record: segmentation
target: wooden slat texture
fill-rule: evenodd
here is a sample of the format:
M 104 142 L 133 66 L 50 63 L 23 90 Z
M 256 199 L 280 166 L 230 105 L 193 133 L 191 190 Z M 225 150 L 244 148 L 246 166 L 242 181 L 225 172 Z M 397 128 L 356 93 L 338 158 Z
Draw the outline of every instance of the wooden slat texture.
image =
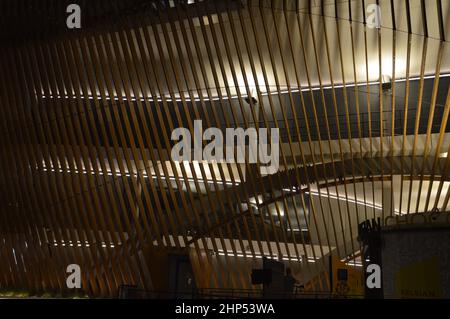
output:
M 253 289 L 250 270 L 262 267 L 264 257 L 282 262 L 309 291 L 330 292 L 330 257 L 357 267 L 361 257 L 357 226 L 364 220 L 433 211 L 447 211 L 450 198 L 450 132 L 448 118 L 450 111 L 450 49 L 448 42 L 450 2 L 438 0 L 372 1 L 205 0 L 191 2 L 142 0 L 80 1 L 82 28 L 68 29 L 66 8 L 72 1 L 4 0 L 0 6 L 0 174 L 0 291 L 23 290 L 32 295 L 52 294 L 66 296 L 78 294 L 94 297 L 117 297 L 122 285 L 131 285 L 147 291 L 202 288 Z M 248 155 L 253 139 L 244 140 L 245 160 L 239 164 L 234 142 L 230 161 L 206 160 L 177 161 L 170 155 L 175 142 L 171 134 L 179 127 L 196 136 L 213 127 L 223 132 L 232 129 L 278 132 L 279 143 L 268 148 L 273 152 L 278 147 L 277 171 L 268 175 L 260 158 L 255 164 Z M 74 263 L 81 267 L 82 289 L 68 289 L 66 267 Z M 191 157 L 209 146 L 212 139 L 192 143 Z M 189 281 L 176 276 L 180 264 L 188 265 Z M 376 5 L 380 10 L 379 26 L 369 7 Z M 203 131 L 197 132 L 199 120 Z

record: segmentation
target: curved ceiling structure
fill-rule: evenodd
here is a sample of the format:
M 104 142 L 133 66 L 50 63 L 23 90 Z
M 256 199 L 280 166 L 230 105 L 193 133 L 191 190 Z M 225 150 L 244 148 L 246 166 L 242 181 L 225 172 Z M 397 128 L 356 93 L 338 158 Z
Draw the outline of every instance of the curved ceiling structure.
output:
M 116 296 L 119 285 L 130 284 L 154 291 L 168 285 L 160 276 L 171 255 L 188 255 L 198 288 L 251 288 L 250 273 L 265 257 L 285 262 L 310 291 L 329 291 L 330 287 L 327 262 L 330 255 L 356 264 L 359 251 L 358 224 L 368 219 L 393 217 L 431 211 L 449 210 L 450 83 L 450 2 L 441 0 L 319 1 L 247 0 L 159 1 L 149 0 L 79 1 L 82 28 L 69 29 L 66 8 L 72 1 L 18 1 L 2 1 L 0 61 L 0 197 L 0 289 L 25 289 L 37 293 L 50 290 L 66 293 L 66 266 L 77 263 L 83 271 L 82 290 L 92 296 Z M 218 160 L 198 158 L 213 137 L 202 139 L 206 130 L 212 127 L 224 133 L 229 129 L 240 129 L 248 135 L 237 145 L 232 135 L 231 151 L 244 150 L 245 160 L 239 161 L 235 152 L 224 160 L 229 145 L 214 150 Z M 194 142 L 181 161 L 173 158 L 174 132 L 177 128 L 201 138 Z M 270 164 L 277 163 L 275 173 L 262 169 L 269 162 L 251 161 L 252 141 L 272 155 Z M 277 133 L 278 142 L 265 143 L 250 134 L 253 129 L 258 136 L 263 128 Z

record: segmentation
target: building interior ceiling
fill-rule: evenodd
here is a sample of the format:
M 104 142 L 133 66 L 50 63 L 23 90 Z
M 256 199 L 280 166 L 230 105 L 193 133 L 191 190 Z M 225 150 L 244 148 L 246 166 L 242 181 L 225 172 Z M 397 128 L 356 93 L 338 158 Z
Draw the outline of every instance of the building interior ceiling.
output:
M 285 260 L 312 291 L 326 290 L 329 283 L 325 267 L 331 254 L 346 262 L 358 260 L 358 223 L 374 218 L 386 219 L 433 211 L 449 210 L 450 82 L 450 1 L 433 0 L 327 1 L 210 0 L 181 2 L 175 1 L 100 1 L 88 9 L 81 30 L 68 30 L 65 25 L 65 1 L 54 2 L 45 9 L 37 9 L 37 2 L 9 1 L 2 24 L 0 52 L 0 159 L 0 239 L 4 238 L 0 254 L 0 285 L 38 289 L 61 286 L 61 266 L 73 260 L 89 269 L 83 285 L 94 295 L 113 296 L 120 284 L 133 283 L 148 289 L 155 289 L 153 264 L 162 248 L 189 253 L 200 286 L 215 287 L 251 288 L 247 273 L 264 257 Z M 268 128 L 280 131 L 279 170 L 273 174 L 260 173 L 261 163 L 184 162 L 171 159 L 171 131 L 182 126 L 194 134 L 194 120 L 202 120 L 203 128 Z M 380 25 L 373 25 L 374 15 L 368 8 L 379 8 Z M 235 259 L 241 260 L 242 269 L 227 270 Z M 25 272 L 32 266 L 39 281 Z

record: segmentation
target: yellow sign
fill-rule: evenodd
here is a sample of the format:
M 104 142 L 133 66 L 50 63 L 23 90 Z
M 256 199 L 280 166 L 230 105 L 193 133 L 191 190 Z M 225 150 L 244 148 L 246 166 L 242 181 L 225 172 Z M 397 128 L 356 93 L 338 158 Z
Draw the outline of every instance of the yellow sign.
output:
M 442 298 L 442 289 L 440 281 L 439 261 L 437 257 L 432 257 L 432 258 L 411 264 L 400 269 L 395 275 L 395 285 L 397 297 L 404 298 Z
M 347 265 L 339 260 L 336 256 L 332 256 L 332 270 L 333 294 L 340 296 L 362 296 L 364 293 L 364 279 L 361 267 L 356 267 L 351 265 Z

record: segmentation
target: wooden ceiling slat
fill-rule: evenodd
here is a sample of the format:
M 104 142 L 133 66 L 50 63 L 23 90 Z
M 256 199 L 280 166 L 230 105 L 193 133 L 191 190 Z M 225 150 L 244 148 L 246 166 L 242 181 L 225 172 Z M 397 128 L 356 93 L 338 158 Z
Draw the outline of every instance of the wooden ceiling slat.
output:
M 415 213 L 423 209 L 446 210 L 450 197 L 447 187 L 450 149 L 446 143 L 450 90 L 443 105 L 442 75 L 448 64 L 443 57 L 447 49 L 442 0 L 410 7 L 410 2 L 376 1 L 390 16 L 381 27 L 371 30 L 364 0 L 362 4 L 318 1 L 292 4 L 288 1 L 206 1 L 166 8 L 161 1 L 156 8 L 142 7 L 138 1 L 102 1 L 88 7 L 82 0 L 85 17 L 82 30 L 68 30 L 56 13 L 65 8 L 65 2 L 45 1 L 46 6 L 31 14 L 35 3 L 11 2 L 2 21 L 0 56 L 0 129 L 3 134 L 0 152 L 1 245 L 0 285 L 26 288 L 35 295 L 53 289 L 67 294 L 65 266 L 76 263 L 86 270 L 82 278 L 83 291 L 92 296 L 116 296 L 121 284 L 134 284 L 148 290 L 155 289 L 152 254 L 183 254 L 191 260 L 198 287 L 252 288 L 248 268 L 238 264 L 260 265 L 262 256 L 282 260 L 305 278 L 316 277 L 316 290 L 330 291 L 326 257 L 334 255 L 349 262 L 355 259 L 357 224 L 363 219 Z M 282 131 L 278 173 L 264 176 L 261 163 L 208 163 L 177 163 L 168 156 L 172 146 L 170 131 L 179 126 L 194 131 L 194 120 L 202 120 L 209 127 L 273 128 Z M 390 92 L 383 90 L 383 74 L 392 73 Z M 416 40 L 423 41 L 421 55 L 413 55 Z M 434 81 L 432 91 L 426 92 L 431 77 Z M 418 73 L 418 91 L 411 90 L 415 82 Z M 417 98 L 416 110 L 408 105 Z M 414 117 L 414 127 L 407 121 Z M 406 70 L 401 69 L 406 57 Z M 439 135 L 435 126 L 439 119 Z

